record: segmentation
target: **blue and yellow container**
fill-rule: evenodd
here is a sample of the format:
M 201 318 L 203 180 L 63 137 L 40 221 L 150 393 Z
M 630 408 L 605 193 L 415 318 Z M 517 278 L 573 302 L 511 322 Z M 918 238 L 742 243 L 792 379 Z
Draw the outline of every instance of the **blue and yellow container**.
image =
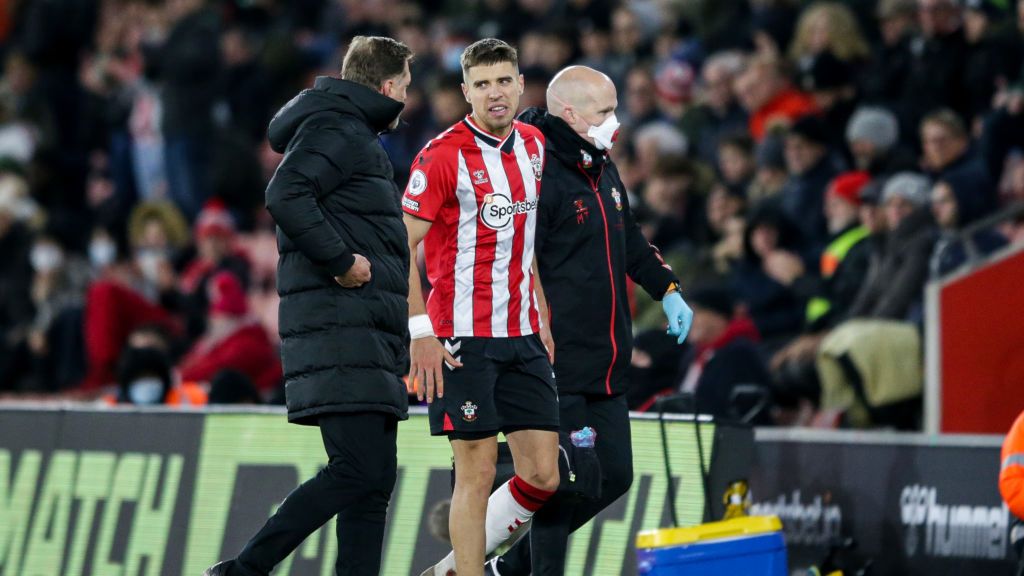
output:
M 668 576 L 672 575 L 703 576 L 788 576 L 787 559 L 781 521 L 776 516 L 752 516 L 710 523 L 688 528 L 676 528 L 645 531 L 638 534 L 636 544 L 639 576 Z

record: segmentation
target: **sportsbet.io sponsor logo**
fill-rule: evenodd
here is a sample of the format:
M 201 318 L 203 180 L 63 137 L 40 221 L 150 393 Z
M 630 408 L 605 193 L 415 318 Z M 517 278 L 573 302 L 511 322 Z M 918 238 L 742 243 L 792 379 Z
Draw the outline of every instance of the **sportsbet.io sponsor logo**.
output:
M 994 507 L 947 504 L 940 504 L 938 490 L 934 487 L 914 484 L 903 488 L 900 498 L 900 516 L 905 538 L 904 544 L 907 557 L 924 556 L 941 558 L 1004 559 L 1008 552 L 1007 534 L 1009 517 L 1006 506 Z
M 787 542 L 791 544 L 817 546 L 825 545 L 842 534 L 843 513 L 839 505 L 833 503 L 831 494 L 815 495 L 805 503 L 801 490 L 795 490 L 789 495 L 780 494 L 773 500 L 754 503 L 749 510 L 752 516 L 777 516 L 782 520 Z
M 480 211 L 480 219 L 487 227 L 497 231 L 504 230 L 511 226 L 515 215 L 524 214 L 535 210 L 537 206 L 537 200 L 513 202 L 507 195 L 492 193 L 484 196 L 484 204 Z

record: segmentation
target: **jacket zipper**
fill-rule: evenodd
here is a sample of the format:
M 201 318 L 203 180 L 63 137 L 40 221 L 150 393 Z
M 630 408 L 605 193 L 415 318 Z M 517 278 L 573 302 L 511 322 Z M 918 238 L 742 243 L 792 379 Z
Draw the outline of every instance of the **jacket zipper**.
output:
M 612 346 L 612 359 L 606 375 L 606 393 L 611 396 L 612 392 L 610 381 L 612 372 L 617 360 L 617 343 L 615 337 L 615 323 L 616 291 L 614 274 L 611 260 L 610 241 L 607 218 L 602 199 L 599 192 L 599 186 L 605 166 L 602 166 L 596 181 L 590 177 L 582 165 L 578 164 L 578 167 L 588 181 L 598 201 L 603 221 L 606 250 L 606 254 L 611 290 L 610 339 Z

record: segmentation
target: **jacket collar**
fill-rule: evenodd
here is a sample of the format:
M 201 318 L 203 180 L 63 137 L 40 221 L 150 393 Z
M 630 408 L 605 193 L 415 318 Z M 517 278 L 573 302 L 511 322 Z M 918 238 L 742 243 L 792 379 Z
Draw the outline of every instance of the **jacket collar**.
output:
M 362 117 L 373 130 L 378 133 L 386 131 L 404 107 L 404 103 L 397 101 L 361 84 L 342 79 L 325 76 L 316 77 L 313 89 L 344 98 L 350 103 L 349 108 Z
M 599 172 L 606 164 L 611 162 L 606 150 L 601 150 L 574 132 L 568 124 L 562 119 L 538 108 L 529 108 L 520 117 L 521 121 L 534 125 L 544 134 L 546 150 L 563 163 L 572 166 L 579 166 L 589 172 Z

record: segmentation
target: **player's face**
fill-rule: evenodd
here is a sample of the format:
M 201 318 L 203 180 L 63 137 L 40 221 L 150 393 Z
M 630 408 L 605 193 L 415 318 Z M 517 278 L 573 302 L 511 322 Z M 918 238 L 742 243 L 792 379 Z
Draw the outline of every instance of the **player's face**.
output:
M 509 62 L 501 62 L 496 64 L 474 66 L 468 69 L 465 74 L 462 89 L 466 99 L 471 105 L 473 118 L 484 129 L 500 137 L 508 133 L 518 109 L 520 97 L 524 90 L 524 77 L 519 74 L 516 66 Z

